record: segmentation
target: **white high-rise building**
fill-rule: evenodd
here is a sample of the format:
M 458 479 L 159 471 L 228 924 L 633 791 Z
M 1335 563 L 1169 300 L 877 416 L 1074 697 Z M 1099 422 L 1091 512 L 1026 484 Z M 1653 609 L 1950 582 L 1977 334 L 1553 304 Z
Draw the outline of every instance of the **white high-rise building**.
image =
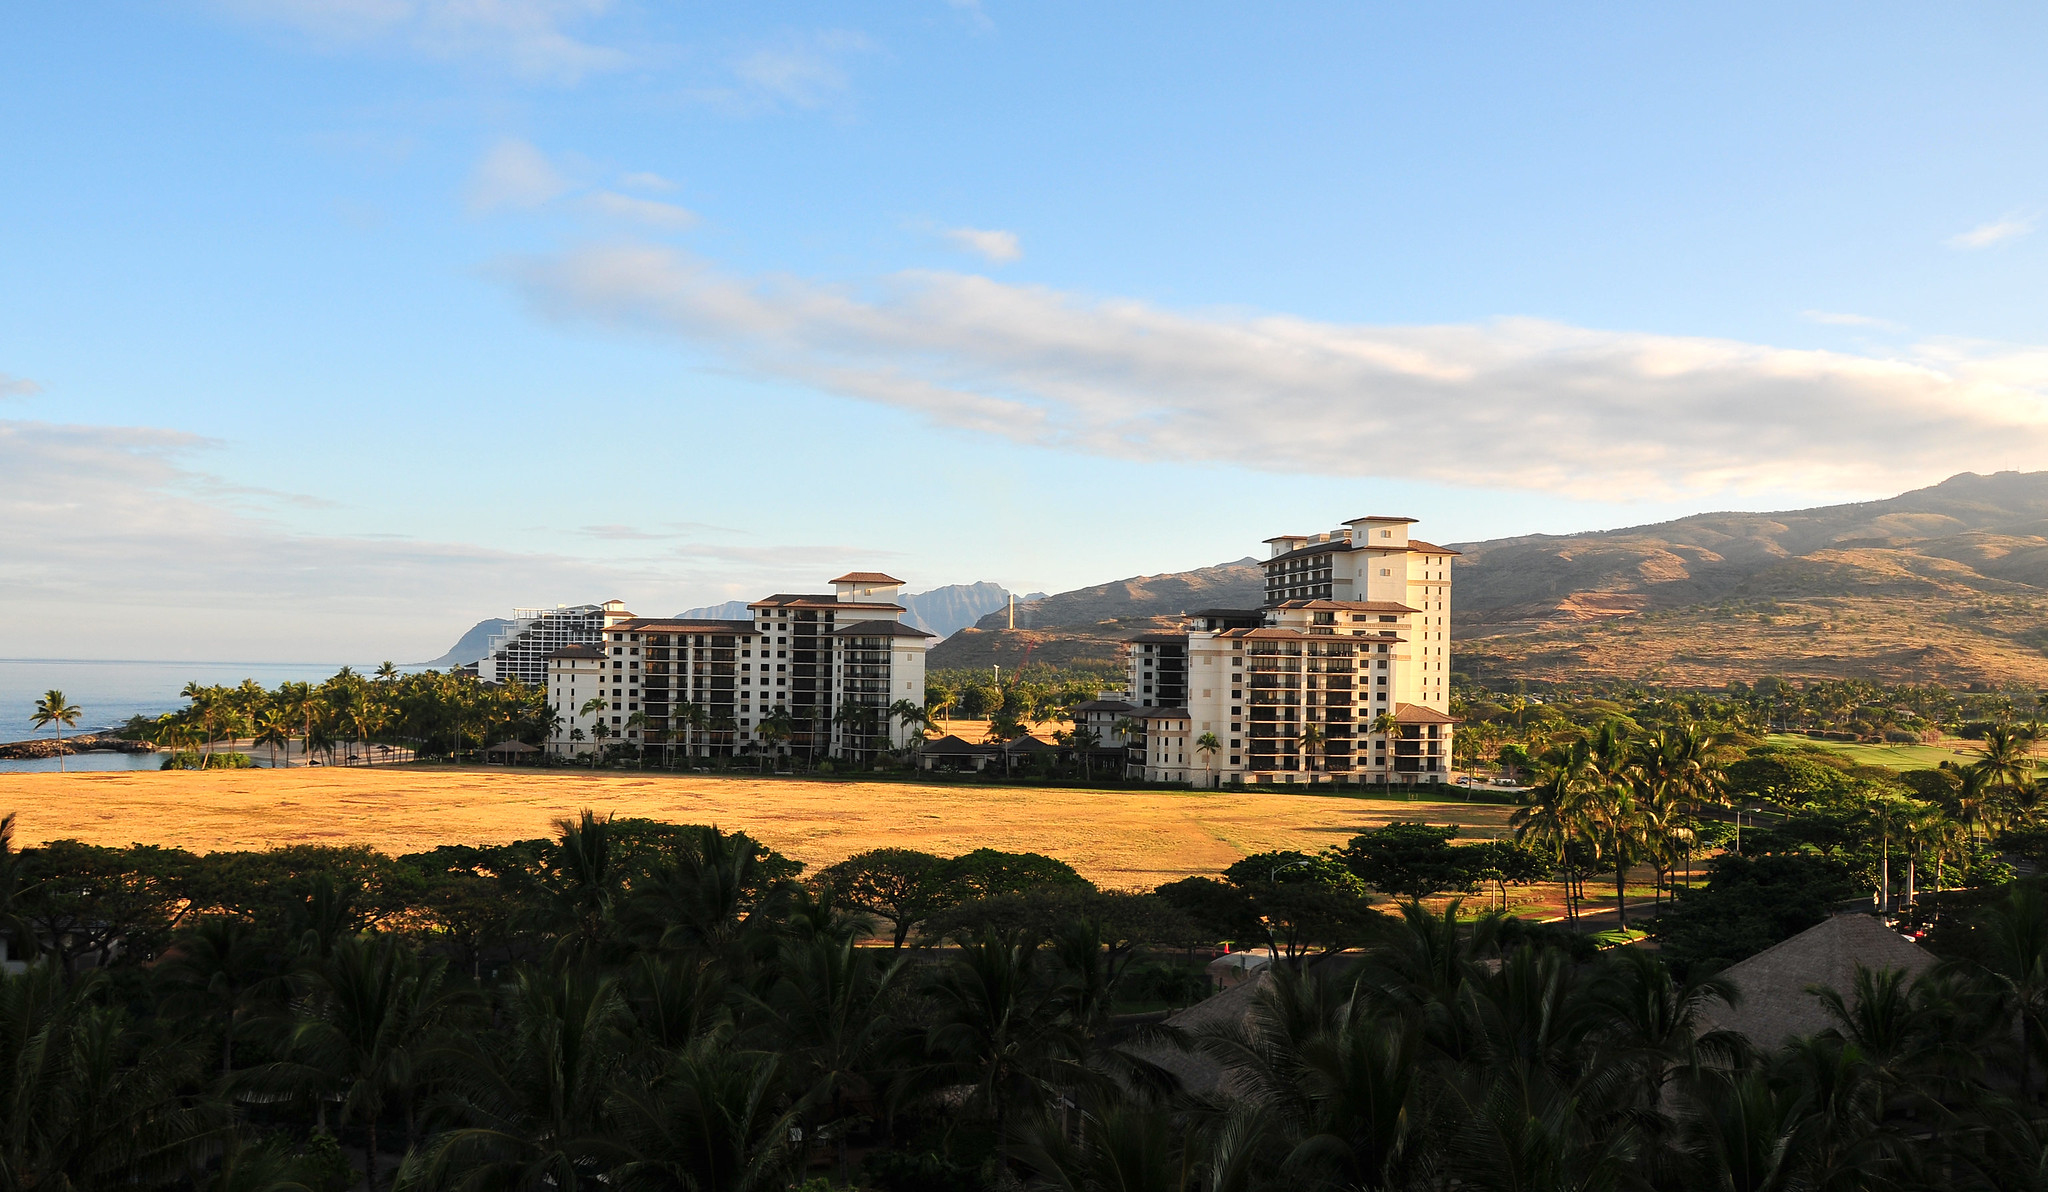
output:
M 515 609 L 512 624 L 489 639 L 484 654 L 477 664 L 479 681 L 491 683 L 519 682 L 535 688 L 546 684 L 550 657 L 559 650 L 572 645 L 595 645 L 608 615 L 623 614 L 624 605 L 614 599 L 601 604 Z
M 607 614 L 595 647 L 566 647 L 549 660 L 549 702 L 560 719 L 549 752 L 572 757 L 607 739 L 638 746 L 672 748 L 683 756 L 715 756 L 762 749 L 822 756 L 864 752 L 872 743 L 900 749 L 919 735 L 890 711 L 899 701 L 925 706 L 924 654 L 933 634 L 901 623 L 906 610 L 896 602 L 903 582 L 879 573 L 857 572 L 833 580 L 833 594 L 776 594 L 750 603 L 751 621 L 635 618 L 621 607 Z M 763 735 L 764 718 L 790 735 L 774 741 Z M 581 708 L 598 698 L 606 705 L 585 716 Z
M 1454 718 L 1448 714 L 1452 559 L 1458 552 L 1410 536 L 1411 518 L 1365 517 L 1326 533 L 1269 538 L 1270 555 L 1263 563 L 1267 604 L 1256 610 L 1199 610 L 1186 614 L 1181 631 L 1147 633 L 1131 641 L 1127 662 L 1129 692 L 1147 726 L 1142 773 L 1147 780 L 1199 785 L 1334 782 L 1410 783 L 1448 780 Z

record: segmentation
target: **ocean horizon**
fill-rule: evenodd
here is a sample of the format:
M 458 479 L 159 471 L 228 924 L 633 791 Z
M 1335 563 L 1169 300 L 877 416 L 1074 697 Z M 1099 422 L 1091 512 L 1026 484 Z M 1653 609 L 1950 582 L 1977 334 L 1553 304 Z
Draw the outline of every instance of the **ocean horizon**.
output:
M 36 730 L 31 721 L 36 702 L 51 688 L 62 690 L 70 703 L 82 709 L 77 727 L 65 729 L 65 736 L 117 727 L 136 715 L 154 717 L 186 706 L 178 694 L 188 682 L 234 686 L 250 678 L 271 689 L 284 682 L 325 680 L 346 664 L 367 674 L 379 663 L 120 660 L 0 658 L 0 743 L 52 736 L 51 730 Z

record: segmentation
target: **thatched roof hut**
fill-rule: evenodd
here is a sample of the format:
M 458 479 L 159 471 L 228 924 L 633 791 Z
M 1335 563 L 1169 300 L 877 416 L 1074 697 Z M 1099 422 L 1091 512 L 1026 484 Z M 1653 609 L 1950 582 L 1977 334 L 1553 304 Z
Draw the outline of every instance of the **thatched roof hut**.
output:
M 1702 1015 L 1705 1029 L 1727 1029 L 1740 1033 L 1759 1047 L 1776 1048 L 1790 1037 L 1815 1034 L 1834 1024 L 1819 998 L 1807 990 L 1812 986 L 1828 986 L 1846 995 L 1854 991 L 1856 967 L 1901 971 L 1914 978 L 1937 964 L 1937 958 L 1869 914 L 1840 914 L 1722 971 L 1741 996 L 1734 1006 L 1717 1004 Z

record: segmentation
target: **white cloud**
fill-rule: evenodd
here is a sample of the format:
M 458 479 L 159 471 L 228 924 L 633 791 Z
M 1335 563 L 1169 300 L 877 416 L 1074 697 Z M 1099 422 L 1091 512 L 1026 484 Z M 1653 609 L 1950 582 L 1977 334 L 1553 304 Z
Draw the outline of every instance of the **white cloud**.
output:
M 2009 213 L 2001 218 L 1981 225 L 1949 238 L 1946 242 L 1951 247 L 1968 250 L 1984 249 L 2005 241 L 2029 234 L 2034 230 L 2035 219 L 2032 215 Z
M 0 554 L 11 561 L 0 573 L 0 653 L 19 655 L 65 646 L 95 656 L 331 658 L 439 654 L 448 628 L 418 613 L 450 601 L 449 622 L 459 622 L 469 608 L 497 609 L 525 588 L 521 568 L 532 566 L 535 579 L 564 580 L 580 569 L 570 560 L 445 544 L 358 537 L 301 535 L 291 532 L 272 496 L 225 483 L 188 465 L 213 444 L 192 435 L 152 428 L 71 426 L 25 421 L 0 421 Z
M 435 58 L 487 61 L 526 77 L 572 82 L 587 74 L 620 68 L 631 60 L 623 51 L 578 38 L 571 29 L 600 17 L 610 6 L 609 0 L 218 0 L 219 6 L 231 14 L 257 23 L 286 28 L 334 47 L 393 47 Z
M 583 189 L 583 184 L 565 172 L 540 149 L 523 140 L 509 139 L 500 142 L 485 154 L 473 172 L 468 191 L 468 206 L 472 213 L 483 214 L 502 209 L 534 210 Z M 583 194 L 577 202 L 587 211 L 609 219 L 622 220 L 660 229 L 679 230 L 693 226 L 699 217 L 677 204 L 605 190 Z M 627 175 L 631 178 L 651 178 L 656 176 Z
M 989 230 L 961 227 L 945 230 L 943 235 L 955 244 L 996 263 L 1007 263 L 1021 258 L 1022 252 L 1018 236 L 1013 232 L 1001 230 Z
M 1891 357 L 1790 349 L 1727 340 L 1587 329 L 1525 318 L 1436 327 L 1333 324 L 1279 314 L 1179 311 L 947 273 L 902 273 L 864 291 L 793 280 L 731 277 L 672 250 L 613 246 L 518 263 L 511 274 L 544 312 L 661 328 L 761 373 L 912 411 L 935 423 L 1047 447 L 1125 457 L 1217 462 L 1282 473 L 1400 477 L 1614 500 L 1735 491 L 1886 492 L 2027 452 L 2048 453 L 2048 351 L 1932 342 Z
M 1902 325 L 1892 321 L 1876 317 L 1852 313 L 1817 310 L 1802 311 L 1802 317 L 1809 321 L 1825 325 L 1867 327 L 1883 330 L 1897 331 L 1905 329 Z
M 698 220 L 693 212 L 674 204 L 601 190 L 583 200 L 594 210 L 608 217 L 636 222 L 655 227 L 679 230 L 693 226 Z
M 667 523 L 644 535 L 622 526 L 592 528 L 599 539 L 650 542 L 643 554 L 592 558 L 373 534 L 310 534 L 295 531 L 288 514 L 305 499 L 233 485 L 194 466 L 216 444 L 191 434 L 157 428 L 80 426 L 0 419 L 0 611 L 0 655 L 151 658 L 414 659 L 435 657 L 477 619 L 517 605 L 621 596 L 660 615 L 675 613 L 706 587 L 799 590 L 838 569 L 885 564 L 894 555 L 852 543 L 821 545 L 771 542 L 687 523 Z
M 618 185 L 626 188 L 663 193 L 667 193 L 678 189 L 678 184 L 656 173 L 643 171 L 625 173 L 618 178 Z
M 0 373 L 0 399 L 34 396 L 42 391 L 42 387 L 31 379 Z
M 748 53 L 733 64 L 733 72 L 754 101 L 803 108 L 818 108 L 836 100 L 849 87 L 849 78 L 842 60 L 849 55 L 872 50 L 872 43 L 862 33 L 835 30 L 818 32 Z
M 473 212 L 482 213 L 501 208 L 531 209 L 545 204 L 575 188 L 576 184 L 561 174 L 547 156 L 531 144 L 517 139 L 505 139 L 488 151 L 474 172 L 469 186 L 468 205 Z

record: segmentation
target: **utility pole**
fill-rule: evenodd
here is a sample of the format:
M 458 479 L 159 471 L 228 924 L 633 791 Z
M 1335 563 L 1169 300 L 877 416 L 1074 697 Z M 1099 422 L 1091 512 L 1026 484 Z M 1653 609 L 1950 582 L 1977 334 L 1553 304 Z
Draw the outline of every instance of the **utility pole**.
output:
M 1015 623 L 1015 593 L 1008 593 L 1008 629 L 1013 631 L 1016 628 Z

